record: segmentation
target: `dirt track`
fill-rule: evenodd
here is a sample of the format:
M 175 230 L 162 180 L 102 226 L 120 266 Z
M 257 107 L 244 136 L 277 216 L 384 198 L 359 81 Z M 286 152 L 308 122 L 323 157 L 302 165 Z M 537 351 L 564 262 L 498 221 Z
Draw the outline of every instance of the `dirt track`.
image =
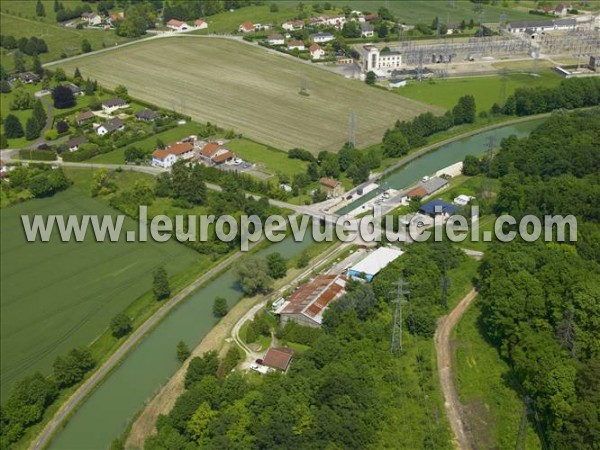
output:
M 462 450 L 470 450 L 473 448 L 467 431 L 462 407 L 452 372 L 452 352 L 450 340 L 451 334 L 454 327 L 458 322 L 472 301 L 476 298 L 477 292 L 473 288 L 447 316 L 440 318 L 438 322 L 438 326 L 434 337 L 437 356 L 437 362 L 441 388 L 445 401 L 445 406 L 447 415 L 454 437 L 454 443 L 456 447 Z

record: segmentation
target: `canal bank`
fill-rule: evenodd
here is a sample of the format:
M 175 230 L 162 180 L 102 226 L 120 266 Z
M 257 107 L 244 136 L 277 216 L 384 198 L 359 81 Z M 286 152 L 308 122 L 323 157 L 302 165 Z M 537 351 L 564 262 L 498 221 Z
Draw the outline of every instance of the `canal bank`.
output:
M 499 145 L 501 139 L 514 135 L 520 138 L 526 137 L 538 126 L 546 120 L 546 118 L 538 118 L 494 128 L 490 130 L 472 134 L 467 137 L 444 144 L 429 146 L 415 153 L 412 159 L 394 170 L 385 172 L 369 183 L 377 182 L 380 186 L 334 212 L 339 215 L 344 215 L 358 208 L 384 191 L 388 189 L 400 190 L 405 189 L 419 181 L 422 177 L 430 175 L 443 168 L 463 160 L 469 154 L 479 156 L 487 151 L 489 139 L 493 139 L 495 146 Z
M 52 439 L 49 448 L 59 450 L 99 450 L 108 448 L 112 440 L 123 432 L 134 416 L 167 380 L 176 372 L 180 365 L 175 356 L 176 344 L 182 339 L 190 347 L 195 347 L 216 323 L 212 310 L 213 299 L 218 296 L 225 297 L 230 305 L 235 304 L 243 295 L 236 282 L 233 269 L 229 269 L 191 294 L 189 298 L 168 315 L 150 332 L 143 339 L 99 385 L 84 401 Z M 270 253 L 278 252 L 286 259 L 296 256 L 313 244 L 307 237 L 303 242 L 295 242 L 290 237 L 256 253 L 260 256 L 265 256 Z

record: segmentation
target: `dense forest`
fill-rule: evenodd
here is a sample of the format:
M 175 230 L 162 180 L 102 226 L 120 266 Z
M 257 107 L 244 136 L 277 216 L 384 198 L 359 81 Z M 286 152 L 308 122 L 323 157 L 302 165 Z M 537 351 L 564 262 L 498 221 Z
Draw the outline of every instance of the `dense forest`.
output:
M 435 316 L 444 312 L 438 281 L 443 273 L 457 267 L 466 257 L 446 243 L 413 245 L 404 256 L 386 268 L 379 278 L 371 284 L 350 283 L 348 293 L 327 310 L 322 331 L 293 329 L 282 331 L 310 347 L 305 353 L 296 355 L 287 374 L 272 373 L 264 376 L 234 373 L 225 377 L 211 354 L 196 359 L 193 372 L 186 377 L 187 390 L 177 401 L 169 415 L 160 417 L 157 424 L 158 434 L 146 442 L 145 449 L 176 449 L 213 448 L 217 449 L 294 448 L 362 449 L 369 448 L 451 448 L 450 436 L 438 390 L 431 336 L 435 325 Z M 390 290 L 400 275 L 410 281 L 412 291 L 407 323 L 417 323 L 423 326 L 411 327 L 406 336 L 405 350 L 399 356 L 389 352 L 392 314 Z
M 504 141 L 492 165 L 492 174 L 502 182 L 497 203 L 498 214 L 508 212 L 518 218 L 526 214 L 574 214 L 578 220 L 578 240 L 575 245 L 563 243 L 495 243 L 480 266 L 481 298 L 483 324 L 486 334 L 510 363 L 525 397 L 530 400 L 530 418 L 536 425 L 546 449 L 597 449 L 600 441 L 600 265 L 600 110 L 570 113 L 556 113 L 528 138 L 521 140 L 510 138 Z

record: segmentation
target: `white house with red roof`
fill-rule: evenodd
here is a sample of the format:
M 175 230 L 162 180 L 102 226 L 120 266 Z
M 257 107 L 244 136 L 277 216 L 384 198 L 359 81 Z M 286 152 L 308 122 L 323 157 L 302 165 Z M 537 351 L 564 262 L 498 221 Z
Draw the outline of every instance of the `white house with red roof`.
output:
M 245 33 L 251 32 L 255 31 L 256 27 L 252 22 L 246 21 L 239 26 L 239 31 Z
M 176 162 L 181 159 L 191 159 L 194 155 L 194 145 L 190 142 L 178 142 L 168 146 L 164 149 L 158 149 L 153 152 L 151 164 L 156 167 L 169 168 Z
M 304 21 L 300 20 L 295 20 L 297 21 L 291 21 L 285 22 L 282 24 L 282 28 L 287 31 L 293 31 L 302 30 L 304 27 Z
M 174 31 L 178 31 L 178 32 L 190 30 L 190 26 L 185 22 L 175 19 L 170 19 L 166 24 L 166 26 Z
M 318 44 L 314 43 L 309 47 L 309 51 L 312 59 L 317 60 L 321 59 L 325 57 L 326 53 Z
M 208 28 L 208 23 L 201 19 L 197 19 L 194 23 L 194 27 L 197 29 L 204 29 Z
M 303 41 L 289 41 L 287 45 L 287 49 L 290 50 L 295 50 L 304 51 L 305 49 L 305 45 Z

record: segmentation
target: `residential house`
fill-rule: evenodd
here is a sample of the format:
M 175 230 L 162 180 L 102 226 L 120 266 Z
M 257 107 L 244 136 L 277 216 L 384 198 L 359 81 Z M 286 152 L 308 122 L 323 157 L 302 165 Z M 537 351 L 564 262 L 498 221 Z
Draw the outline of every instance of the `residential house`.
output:
M 71 139 L 66 143 L 70 152 L 73 152 L 78 150 L 80 145 L 86 142 L 87 142 L 87 138 L 83 136 L 79 136 Z
M 42 78 L 38 75 L 30 72 L 22 72 L 15 75 L 13 79 L 9 81 L 13 82 L 17 79 L 21 80 L 23 83 L 27 84 L 38 83 L 41 79 Z
M 263 359 L 262 364 L 265 366 L 280 370 L 281 371 L 286 372 L 292 359 L 294 353 L 292 349 L 284 347 L 269 348 Z
M 290 50 L 294 50 L 296 49 L 300 51 L 304 51 L 305 49 L 305 47 L 304 42 L 300 41 L 289 41 L 287 45 L 287 49 Z
M 376 14 L 372 13 L 370 14 L 366 14 L 364 17 L 367 22 L 373 22 L 379 20 L 379 16 Z
M 122 12 L 118 12 L 120 13 L 111 13 L 108 20 L 109 20 L 110 24 L 114 26 L 115 22 L 119 21 L 124 19 L 124 13 Z
M 396 247 L 380 247 L 364 258 L 352 267 L 348 269 L 348 276 L 354 279 L 358 279 L 370 282 L 381 270 L 401 256 L 404 252 Z
M 563 17 L 567 15 L 568 13 L 569 8 L 567 5 L 560 3 L 554 8 L 553 12 L 555 16 Z
M 419 211 L 432 217 L 437 217 L 435 216 L 441 215 L 446 218 L 455 213 L 458 209 L 456 206 L 444 201 L 439 199 L 435 199 L 421 206 Z
M 316 43 L 324 43 L 329 42 L 335 40 L 335 36 L 333 34 L 329 33 L 316 33 L 311 35 L 311 40 Z
M 108 120 L 102 124 L 96 129 L 96 133 L 101 136 L 106 136 L 104 135 L 110 134 L 116 131 L 122 131 L 125 129 L 125 125 L 124 121 L 118 118 L 113 118 Z
M 135 116 L 138 120 L 146 122 L 151 122 L 160 116 L 154 111 L 149 109 L 143 109 L 136 112 Z
M 116 97 L 102 102 L 102 107 L 103 111 L 107 114 L 111 114 L 115 111 L 122 109 L 128 108 L 129 104 L 122 99 Z
M 67 83 L 63 85 L 63 86 L 67 87 L 72 93 L 75 97 L 76 96 L 84 95 L 84 91 L 78 86 L 72 83 Z
M 335 15 L 337 16 L 328 17 L 324 18 L 324 22 L 329 25 L 336 26 L 341 26 L 346 23 L 346 17 L 343 15 Z
M 336 58 L 336 64 L 339 65 L 349 65 L 354 63 L 354 62 L 353 58 L 350 57 L 338 56 Z
M 166 26 L 174 31 L 181 32 L 190 30 L 190 29 L 189 25 L 185 22 L 175 19 L 170 19 L 166 24 Z
M 173 154 L 172 154 L 167 151 L 162 149 L 157 149 L 152 154 L 152 159 L 151 164 L 156 167 L 169 168 L 177 161 L 177 157 Z
M 325 193 L 330 197 L 337 197 L 343 195 L 344 191 L 344 187 L 340 181 L 329 178 L 321 178 L 320 183 L 321 191 Z
M 236 158 L 234 152 L 233 154 L 230 150 L 224 149 L 219 149 L 214 155 L 211 159 L 211 160 L 214 165 L 220 165 L 227 162 L 231 161 Z
M 256 28 L 254 24 L 248 21 L 246 21 L 239 26 L 239 31 L 245 33 L 251 32 L 255 31 Z
M 205 161 L 210 163 L 212 160 L 212 158 L 222 146 L 219 143 L 213 142 L 205 145 L 200 151 L 200 157 L 204 159 Z
M 297 21 L 289 21 L 282 24 L 282 28 L 287 31 L 293 31 L 302 30 L 304 27 L 304 21 L 300 20 L 295 20 Z
M 165 150 L 171 154 L 176 156 L 177 160 L 182 159 L 191 159 L 194 155 L 194 147 L 193 143 L 189 142 L 177 142 L 166 147 Z
M 314 43 L 309 47 L 309 51 L 312 59 L 317 60 L 321 59 L 325 57 L 326 53 L 318 44 Z
M 283 45 L 285 44 L 285 40 L 283 36 L 279 34 L 275 34 L 268 37 L 266 41 L 268 44 L 272 46 Z
M 330 303 L 340 298 L 345 292 L 346 278 L 336 275 L 318 275 L 314 279 L 300 287 L 285 300 L 274 312 L 280 316 L 280 323 L 283 328 L 288 321 L 292 321 L 302 325 L 316 328 L 321 326 L 323 313 Z
M 361 24 L 361 37 L 373 37 L 374 35 L 374 28 L 372 25 L 366 24 Z
M 95 13 L 91 12 L 84 12 L 81 16 L 82 19 L 87 21 L 89 26 L 96 26 L 101 24 L 102 22 L 102 17 Z
M 77 125 L 80 126 L 84 125 L 84 124 L 95 117 L 95 114 L 91 111 L 87 111 L 77 115 L 75 120 Z
M 194 23 L 194 27 L 197 29 L 204 29 L 208 28 L 208 23 L 201 19 L 197 19 Z

